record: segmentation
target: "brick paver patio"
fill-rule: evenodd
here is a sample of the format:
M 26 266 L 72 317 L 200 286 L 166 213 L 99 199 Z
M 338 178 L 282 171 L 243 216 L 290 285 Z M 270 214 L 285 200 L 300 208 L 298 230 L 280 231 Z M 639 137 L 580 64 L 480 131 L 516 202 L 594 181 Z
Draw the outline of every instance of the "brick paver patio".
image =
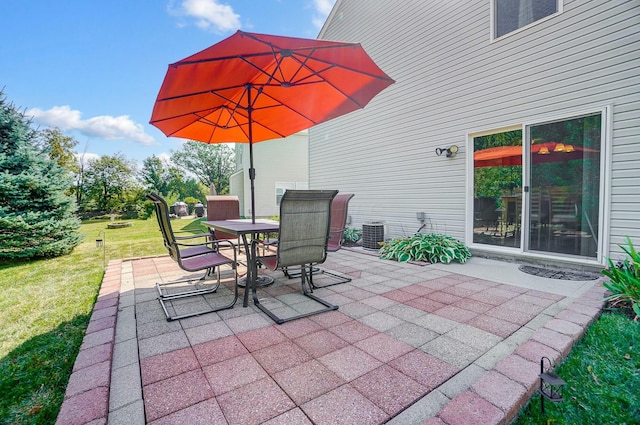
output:
M 330 255 L 323 267 L 352 276 L 352 282 L 316 290 L 318 296 L 340 306 L 338 310 L 278 325 L 254 307 L 243 308 L 240 300 L 233 309 L 168 323 L 156 298 L 154 283 L 179 277 L 184 273 L 166 256 L 109 262 L 87 334 L 76 362 L 57 423 L 62 424 L 272 424 L 507 424 L 535 391 L 540 357 L 545 355 L 557 361 L 564 357 L 600 311 L 604 290 L 596 280 L 584 286 L 576 298 L 539 290 L 524 282 L 506 284 L 450 271 L 431 265 L 401 264 L 344 248 Z M 298 280 L 290 280 L 275 272 L 276 284 L 259 291 L 266 301 L 284 309 L 303 309 Z M 223 294 L 222 290 L 206 299 L 175 302 L 176 309 L 187 309 Z

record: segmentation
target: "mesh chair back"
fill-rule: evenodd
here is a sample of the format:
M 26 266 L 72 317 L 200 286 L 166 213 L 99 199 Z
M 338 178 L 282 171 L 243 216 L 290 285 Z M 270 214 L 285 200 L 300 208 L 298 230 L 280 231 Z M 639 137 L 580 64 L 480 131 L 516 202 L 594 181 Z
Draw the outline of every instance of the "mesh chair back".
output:
M 287 190 L 283 196 L 280 208 L 280 224 L 277 255 L 277 263 L 279 267 L 317 263 L 323 262 L 326 257 L 326 249 L 328 240 L 331 211 L 331 203 L 338 191 L 316 190 Z
M 340 194 L 336 195 L 331 204 L 331 214 L 329 240 L 327 248 L 328 251 L 333 252 L 339 250 L 342 244 L 342 239 L 346 226 L 348 207 L 348 203 L 355 194 Z
M 165 200 L 157 194 L 153 193 L 149 193 L 146 197 L 154 203 L 155 207 L 157 221 L 163 237 L 164 244 L 168 251 L 171 258 L 179 263 L 179 252 L 176 245 L 176 241 L 174 235 L 171 225 L 169 215 L 169 209 Z
M 207 220 L 210 221 L 220 220 L 239 219 L 240 217 L 239 200 L 237 196 L 231 195 L 206 195 L 207 205 Z M 215 233 L 215 238 L 219 240 L 220 239 L 233 240 L 238 238 L 237 235 L 216 230 Z

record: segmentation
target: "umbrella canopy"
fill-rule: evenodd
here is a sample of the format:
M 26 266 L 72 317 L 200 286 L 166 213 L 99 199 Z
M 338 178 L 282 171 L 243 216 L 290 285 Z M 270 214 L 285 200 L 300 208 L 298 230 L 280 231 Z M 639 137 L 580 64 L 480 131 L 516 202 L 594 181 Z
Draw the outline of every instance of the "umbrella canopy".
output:
M 238 31 L 233 35 L 202 51 L 170 65 L 154 106 L 150 123 L 160 129 L 165 135 L 210 143 L 249 143 L 252 215 L 255 220 L 254 197 L 253 143 L 285 137 L 307 128 L 364 107 L 375 95 L 395 82 L 379 68 L 358 43 L 347 43 L 259 34 Z
M 585 158 L 585 154 L 589 155 L 598 154 L 599 150 L 596 150 L 552 141 L 543 143 L 531 145 L 531 157 L 534 164 L 565 161 Z M 474 168 L 522 165 L 523 146 L 503 146 L 488 148 L 474 152 Z

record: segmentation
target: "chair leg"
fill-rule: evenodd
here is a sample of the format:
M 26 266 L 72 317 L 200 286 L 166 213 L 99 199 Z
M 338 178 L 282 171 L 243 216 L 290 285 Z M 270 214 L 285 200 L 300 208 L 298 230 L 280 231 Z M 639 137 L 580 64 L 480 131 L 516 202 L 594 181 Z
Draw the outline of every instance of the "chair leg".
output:
M 313 290 L 315 287 L 313 283 L 314 267 L 310 264 L 307 273 L 307 267 L 303 265 L 301 268 L 302 274 L 302 286 L 303 292 L 305 289 L 305 280 L 306 282 L 306 287 L 308 287 L 308 292 L 313 294 Z
M 206 269 L 205 274 L 199 278 L 192 277 L 179 279 L 168 282 L 157 282 L 156 287 L 160 298 L 168 300 L 182 298 L 191 296 L 216 292 L 219 286 L 219 282 L 214 286 L 210 288 L 199 288 L 199 285 L 206 280 L 207 276 L 211 276 L 216 267 L 212 268 Z M 163 291 L 163 287 L 169 287 L 169 286 L 181 283 L 189 283 L 194 281 L 194 289 L 190 289 L 186 291 L 173 293 L 173 294 Z
M 285 276 L 291 279 L 297 278 L 301 277 L 301 273 L 300 269 L 296 267 L 295 268 L 287 267 L 286 267 L 282 269 L 282 270 Z M 317 267 L 313 267 L 312 269 L 313 273 L 321 273 L 321 269 Z
M 165 285 L 188 281 L 188 279 L 182 279 L 178 281 L 174 281 L 163 284 L 157 283 L 156 286 L 161 295 L 158 299 L 165 315 L 167 321 L 172 321 L 219 311 L 221 310 L 233 308 L 238 298 L 238 276 L 237 269 L 232 264 L 232 269 L 234 276 L 234 294 L 232 300 L 227 304 L 217 307 L 197 311 L 179 315 L 171 315 L 167 307 L 166 303 L 174 301 L 183 298 L 194 296 L 200 296 L 213 293 L 217 291 L 221 283 L 221 267 L 218 265 L 216 275 L 217 279 L 216 284 L 209 288 L 202 288 L 198 290 L 185 291 L 180 293 L 162 296 L 162 291 L 158 285 Z M 198 282 L 203 281 L 216 267 L 208 269 L 205 274 Z
M 260 302 L 255 291 L 253 293 L 254 304 L 262 311 L 278 324 L 282 324 L 287 322 L 314 315 L 330 311 L 337 310 L 338 306 L 332 304 L 324 300 L 323 300 L 312 294 L 312 288 L 310 280 L 312 279 L 307 271 L 306 265 L 301 267 L 301 277 L 302 295 L 311 299 L 325 307 L 311 312 L 304 313 L 290 317 L 284 318 L 279 317 Z M 307 290 L 307 285 L 309 285 L 309 290 Z
M 317 267 L 312 267 L 312 275 L 328 275 L 338 279 L 336 282 L 321 285 L 317 285 L 311 281 L 311 288 L 314 289 L 322 288 L 336 285 L 346 283 L 352 281 L 352 278 L 347 276 L 331 272 L 321 268 Z M 301 271 L 296 268 L 291 272 L 291 268 L 283 268 L 283 273 L 290 279 L 296 278 L 301 276 Z
M 321 285 L 315 285 L 312 281 L 312 287 L 315 289 L 328 287 L 345 283 L 352 281 L 352 278 L 350 277 L 330 272 L 324 269 L 319 269 L 319 273 L 317 274 L 328 275 L 334 277 L 338 279 L 338 281 L 325 284 Z

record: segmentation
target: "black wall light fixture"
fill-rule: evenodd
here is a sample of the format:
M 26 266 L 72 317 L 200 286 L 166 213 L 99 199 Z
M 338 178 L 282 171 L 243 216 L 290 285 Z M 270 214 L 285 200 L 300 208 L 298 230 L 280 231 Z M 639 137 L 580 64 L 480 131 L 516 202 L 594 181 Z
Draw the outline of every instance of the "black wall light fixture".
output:
M 435 151 L 436 155 L 441 156 L 444 152 L 446 155 L 446 157 L 455 157 L 458 151 L 458 146 L 456 145 L 451 145 L 451 146 L 444 148 L 436 148 Z

